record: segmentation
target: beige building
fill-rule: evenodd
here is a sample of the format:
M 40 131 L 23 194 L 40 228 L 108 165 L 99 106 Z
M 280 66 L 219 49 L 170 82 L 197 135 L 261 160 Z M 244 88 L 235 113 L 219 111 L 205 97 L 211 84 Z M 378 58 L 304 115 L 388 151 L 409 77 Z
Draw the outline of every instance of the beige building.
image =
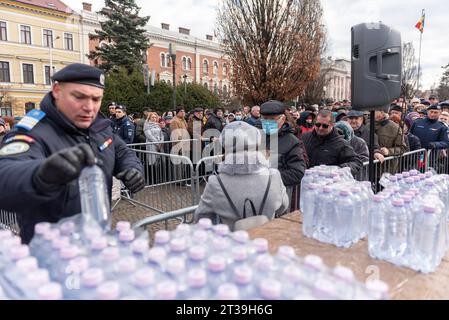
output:
M 351 61 L 347 59 L 333 59 L 329 57 L 323 62 L 323 69 L 326 72 L 327 84 L 325 92 L 325 98 L 334 100 L 336 102 L 345 100 L 351 100 Z
M 80 41 L 81 29 L 80 16 L 74 12 L 59 0 L 26 0 L 20 1 L 0 0 L 0 107 L 2 116 L 22 116 L 28 111 L 39 106 L 41 100 L 51 87 L 50 75 L 69 64 L 77 62 L 87 62 L 83 56 L 86 50 L 83 46 L 87 41 Z

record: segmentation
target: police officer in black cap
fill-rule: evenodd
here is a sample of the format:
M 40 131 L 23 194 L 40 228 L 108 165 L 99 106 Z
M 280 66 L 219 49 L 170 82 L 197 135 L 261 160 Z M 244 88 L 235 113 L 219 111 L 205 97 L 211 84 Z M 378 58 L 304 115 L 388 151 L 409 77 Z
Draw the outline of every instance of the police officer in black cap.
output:
M 113 176 L 121 179 L 130 192 L 136 192 L 144 188 L 143 170 L 142 165 L 136 156 L 119 137 L 113 134 L 110 122 L 99 112 L 104 90 L 104 73 L 98 69 L 84 64 L 72 64 L 55 74 L 52 89 L 43 99 L 40 105 L 41 110 L 31 110 L 4 139 L 0 151 L 0 203 L 2 209 L 17 212 L 22 241 L 28 244 L 34 233 L 34 226 L 40 222 L 57 223 L 60 219 L 81 213 L 80 196 L 77 180 L 83 167 L 98 164 L 104 173 L 110 197 Z
M 122 105 L 117 105 L 115 108 L 115 115 L 116 119 L 113 125 L 113 132 L 125 141 L 125 143 L 130 144 L 134 142 L 135 132 L 135 127 L 131 120 L 128 117 L 126 111 L 126 107 Z
M 271 157 L 276 157 L 279 172 L 280 171 L 283 183 L 287 187 L 300 185 L 303 176 L 306 169 L 306 165 L 304 159 L 304 151 L 301 147 L 300 142 L 294 134 L 294 129 L 286 121 L 285 111 L 286 107 L 279 101 L 272 100 L 262 104 L 260 108 L 261 118 L 260 124 L 263 131 L 265 132 L 267 140 L 267 150 L 269 150 Z M 274 145 L 273 141 L 276 141 L 274 136 L 277 136 L 277 146 Z
M 410 130 L 411 133 L 419 138 L 421 142 L 422 147 L 428 149 L 445 149 L 449 148 L 449 141 L 446 127 L 443 123 L 439 122 L 439 118 L 441 114 L 441 109 L 439 105 L 430 105 L 427 110 L 427 116 L 421 119 L 417 119 L 413 124 Z

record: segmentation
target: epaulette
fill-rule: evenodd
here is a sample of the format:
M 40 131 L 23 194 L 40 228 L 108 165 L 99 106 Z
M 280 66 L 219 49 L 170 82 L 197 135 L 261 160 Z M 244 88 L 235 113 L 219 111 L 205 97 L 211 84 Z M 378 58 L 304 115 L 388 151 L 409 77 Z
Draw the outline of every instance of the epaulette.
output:
M 46 116 L 45 112 L 44 112 L 40 110 L 34 109 L 27 113 L 25 117 L 20 120 L 20 122 L 15 125 L 15 127 L 25 129 L 26 131 L 30 131 Z

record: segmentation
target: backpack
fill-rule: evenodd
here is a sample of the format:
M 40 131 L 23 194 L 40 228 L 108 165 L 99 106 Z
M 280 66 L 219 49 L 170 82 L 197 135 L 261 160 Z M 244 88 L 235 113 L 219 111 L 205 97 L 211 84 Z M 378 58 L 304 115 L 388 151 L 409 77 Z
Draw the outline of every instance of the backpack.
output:
M 231 207 L 235 214 L 238 219 L 234 224 L 233 231 L 243 230 L 247 230 L 269 222 L 271 220 L 265 215 L 263 215 L 263 211 L 266 201 L 271 184 L 271 173 L 268 179 L 268 183 L 266 188 L 262 202 L 258 211 L 256 211 L 255 206 L 252 200 L 248 198 L 245 199 L 243 211 L 243 218 L 240 218 L 240 213 L 231 199 L 219 175 L 216 176 L 219 183 Z M 246 210 L 246 205 L 248 201 L 252 210 L 252 216 L 247 217 Z

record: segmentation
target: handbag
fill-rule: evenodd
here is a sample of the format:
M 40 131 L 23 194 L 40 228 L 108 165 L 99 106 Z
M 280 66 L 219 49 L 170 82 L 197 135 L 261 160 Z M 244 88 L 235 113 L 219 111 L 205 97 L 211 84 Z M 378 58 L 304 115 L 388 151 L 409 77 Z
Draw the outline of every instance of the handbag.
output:
M 219 175 L 217 175 L 217 179 L 228 201 L 238 220 L 234 224 L 233 229 L 234 231 L 243 230 L 247 230 L 269 222 L 271 220 L 265 215 L 263 215 L 263 211 L 271 184 L 271 175 L 269 175 L 268 182 L 264 195 L 262 202 L 258 211 L 256 211 L 255 206 L 252 200 L 247 197 L 244 202 L 243 214 L 243 218 L 240 218 L 240 213 L 233 202 L 228 193 Z M 246 207 L 249 202 L 252 212 L 252 216 L 247 217 Z

